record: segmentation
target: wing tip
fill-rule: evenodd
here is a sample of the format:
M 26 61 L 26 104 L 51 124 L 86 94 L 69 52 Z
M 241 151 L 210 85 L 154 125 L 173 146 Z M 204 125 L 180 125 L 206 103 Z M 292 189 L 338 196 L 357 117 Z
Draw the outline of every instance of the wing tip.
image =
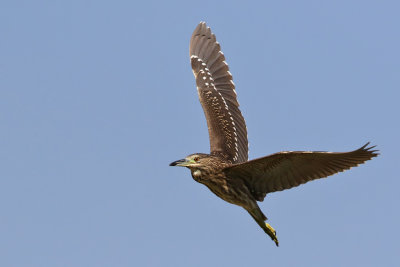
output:
M 370 143 L 371 142 L 367 142 L 367 143 L 358 149 L 356 150 L 366 152 L 372 157 L 370 158 L 374 157 L 378 157 L 376 156 L 380 155 L 379 150 L 373 148 L 377 147 L 375 146 L 377 145 L 370 146 L 369 147 Z
M 207 27 L 207 25 L 205 21 L 200 21 L 193 32 L 190 40 L 189 53 L 191 55 L 198 54 L 199 51 L 196 51 L 200 48 L 197 46 L 201 45 L 200 39 L 201 35 L 211 36 L 212 34 L 210 27 Z M 200 41 L 200 45 L 199 43 Z

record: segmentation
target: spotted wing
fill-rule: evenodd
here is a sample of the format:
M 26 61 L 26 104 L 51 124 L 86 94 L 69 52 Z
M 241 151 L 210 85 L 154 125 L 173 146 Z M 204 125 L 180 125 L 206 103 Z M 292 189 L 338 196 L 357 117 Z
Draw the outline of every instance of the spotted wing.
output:
M 368 143 L 355 151 L 339 153 L 331 152 L 309 152 L 297 151 L 281 152 L 265 157 L 234 165 L 225 169 L 229 176 L 243 179 L 257 200 L 262 202 L 267 193 L 289 189 L 300 185 L 312 180 L 323 178 L 359 165 L 372 158 L 378 156 L 377 150 L 371 150 L 375 147 L 367 147 Z
M 198 95 L 206 117 L 209 134 L 211 155 L 219 155 L 235 163 L 245 162 L 248 158 L 248 150 L 247 131 L 244 119 L 239 109 L 239 104 L 236 98 L 235 86 L 232 80 L 232 76 L 230 72 L 224 56 L 217 41 L 215 36 L 203 21 L 201 22 L 193 32 L 190 43 L 190 53 L 192 69 L 196 80 Z

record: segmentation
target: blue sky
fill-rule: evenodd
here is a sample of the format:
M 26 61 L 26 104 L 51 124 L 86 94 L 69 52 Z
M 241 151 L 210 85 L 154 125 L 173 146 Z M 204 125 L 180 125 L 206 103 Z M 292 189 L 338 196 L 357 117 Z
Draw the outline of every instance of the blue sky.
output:
M 329 266 L 398 266 L 400 182 L 398 175 L 400 72 L 399 1 L 314 1 L 6 1 L 2 1 L 0 7 L 0 266 Z M 211 27 L 221 45 L 234 78 L 242 112 L 247 122 L 250 146 L 250 159 L 285 150 L 313 150 L 346 151 L 358 148 L 369 140 L 381 150 L 381 156 L 352 170 L 290 190 L 269 195 L 260 206 L 276 229 L 281 245 L 278 249 L 243 209 L 224 202 L 192 179 L 187 169 L 168 167 L 169 163 L 192 153 L 209 151 L 206 122 L 198 100 L 188 54 L 189 39 L 196 25 L 203 20 Z

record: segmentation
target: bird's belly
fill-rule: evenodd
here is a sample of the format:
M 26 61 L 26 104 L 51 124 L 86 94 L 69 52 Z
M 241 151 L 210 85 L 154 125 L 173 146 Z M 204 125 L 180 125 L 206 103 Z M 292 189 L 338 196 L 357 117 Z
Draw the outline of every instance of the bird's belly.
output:
M 234 186 L 232 186 L 224 181 L 226 183 L 202 183 L 204 184 L 216 195 L 222 199 L 232 204 L 244 207 L 250 205 L 249 200 L 248 194 L 245 193 L 247 192 L 246 188 L 238 188 Z
M 216 195 L 222 199 L 228 202 L 242 207 L 246 207 L 253 206 L 255 202 L 253 197 L 244 183 L 239 180 L 234 180 L 227 177 L 222 173 L 216 173 L 212 174 L 199 170 L 192 171 L 192 176 L 194 180 L 206 186 Z

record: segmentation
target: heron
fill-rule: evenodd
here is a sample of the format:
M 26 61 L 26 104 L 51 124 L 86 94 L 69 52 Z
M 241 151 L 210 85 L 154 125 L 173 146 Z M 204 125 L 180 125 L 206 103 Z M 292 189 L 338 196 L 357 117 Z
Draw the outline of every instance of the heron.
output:
M 368 143 L 353 151 L 347 152 L 301 151 L 284 151 L 248 161 L 248 147 L 247 130 L 245 121 L 240 110 L 234 83 L 223 53 L 215 35 L 205 22 L 200 22 L 192 34 L 189 48 L 191 65 L 195 77 L 198 96 L 206 118 L 208 128 L 210 147 L 210 153 L 196 153 L 188 155 L 183 159 L 172 162 L 169 166 L 179 166 L 188 168 L 194 180 L 206 186 L 216 195 L 226 201 L 244 208 L 271 239 L 279 246 L 279 242 L 274 228 L 266 222 L 267 218 L 260 208 L 257 202 L 262 202 L 267 194 L 292 188 L 311 181 L 329 176 L 357 166 L 379 155 L 378 150 L 374 150 Z

